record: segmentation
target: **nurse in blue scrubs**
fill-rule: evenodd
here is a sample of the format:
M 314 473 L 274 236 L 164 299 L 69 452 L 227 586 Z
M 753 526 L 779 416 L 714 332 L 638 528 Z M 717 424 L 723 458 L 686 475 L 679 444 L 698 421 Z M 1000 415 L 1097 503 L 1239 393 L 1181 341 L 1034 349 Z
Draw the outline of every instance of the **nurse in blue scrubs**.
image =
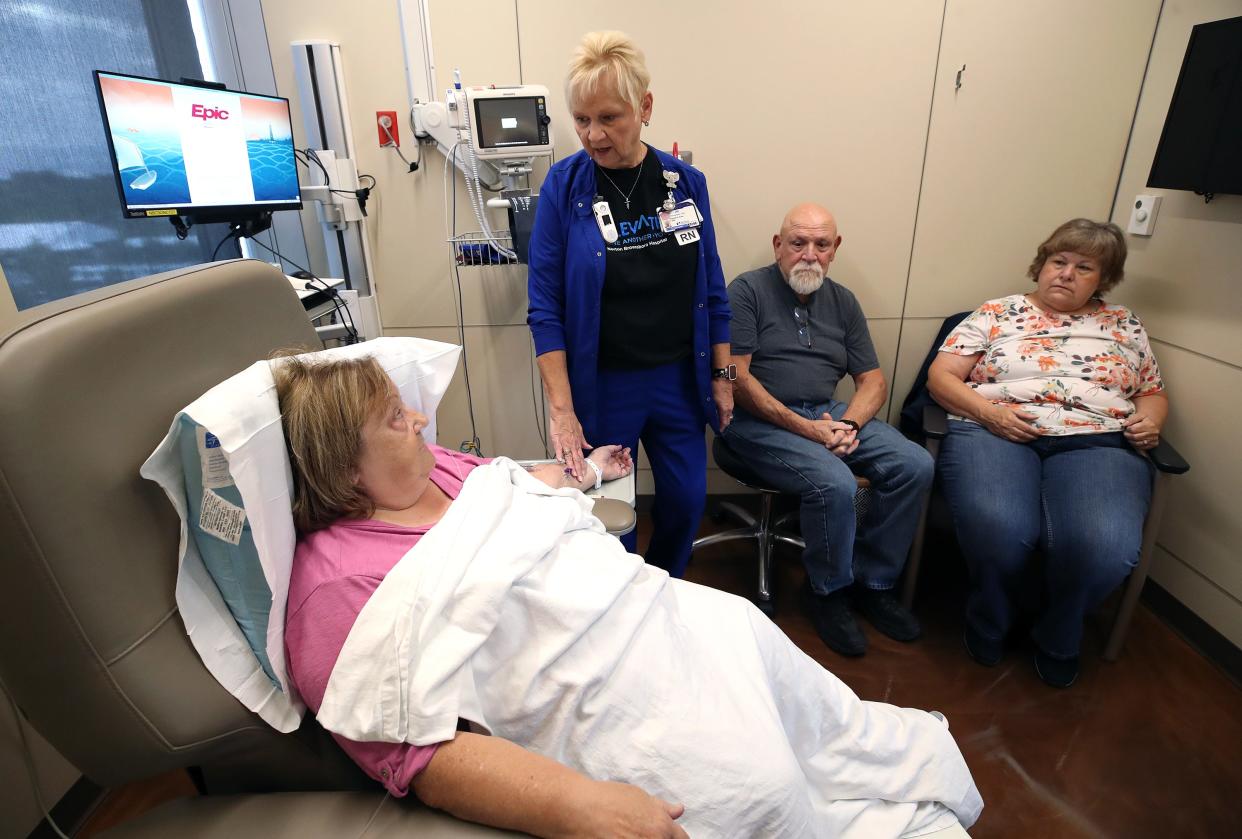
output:
M 648 562 L 681 577 L 704 509 L 706 490 L 705 424 L 719 431 L 733 418 L 732 371 L 729 361 L 729 308 L 704 176 L 691 166 L 642 142 L 641 132 L 652 114 L 650 79 L 641 51 L 621 32 L 597 32 L 586 35 L 572 58 L 565 90 L 582 150 L 554 164 L 541 187 L 529 252 L 529 323 L 550 408 L 549 428 L 554 455 L 580 478 L 584 453 L 600 440 L 629 446 L 637 457 L 639 440 L 650 458 L 655 488 L 652 540 L 643 554 Z M 636 549 L 636 533 L 623 539 L 629 551 Z

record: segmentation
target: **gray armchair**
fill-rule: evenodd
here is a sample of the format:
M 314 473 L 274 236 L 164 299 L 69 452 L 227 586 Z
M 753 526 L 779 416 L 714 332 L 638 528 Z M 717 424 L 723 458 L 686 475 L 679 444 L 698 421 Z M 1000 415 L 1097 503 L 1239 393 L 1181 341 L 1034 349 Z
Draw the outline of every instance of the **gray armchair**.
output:
M 139 467 L 163 436 L 176 412 L 214 384 L 283 346 L 318 344 L 305 313 L 282 273 L 262 262 L 245 260 L 199 266 L 121 284 L 49 306 L 0 341 L 0 566 L 0 608 L 7 618 L 0 632 L 0 676 L 36 729 L 86 776 L 107 788 L 180 767 L 195 767 L 203 796 L 168 803 L 108 833 L 113 836 L 245 837 L 403 835 L 433 837 L 505 835 L 426 809 L 411 797 L 391 802 L 311 719 L 292 735 L 278 734 L 229 695 L 205 670 L 188 639 L 174 600 L 180 522 L 158 486 L 139 477 Z

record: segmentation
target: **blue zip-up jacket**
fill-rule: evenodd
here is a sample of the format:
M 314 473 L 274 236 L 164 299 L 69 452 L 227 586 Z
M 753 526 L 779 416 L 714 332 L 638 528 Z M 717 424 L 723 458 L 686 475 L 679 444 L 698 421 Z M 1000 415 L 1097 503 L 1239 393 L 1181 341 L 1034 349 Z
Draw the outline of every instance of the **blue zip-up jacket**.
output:
M 584 150 L 553 164 L 541 187 L 529 249 L 528 323 L 533 336 L 536 355 L 564 349 L 575 412 L 588 440 L 602 444 L 593 438 L 596 422 L 598 352 L 602 292 L 605 275 L 605 243 L 590 206 L 598 191 L 595 166 Z M 702 216 L 692 315 L 696 381 L 703 418 L 718 431 L 719 420 L 711 392 L 711 344 L 728 343 L 730 312 L 722 268 L 717 249 L 705 177 L 701 172 L 660 150 L 650 148 L 662 169 L 681 175 L 673 194 L 675 199 L 693 198 Z

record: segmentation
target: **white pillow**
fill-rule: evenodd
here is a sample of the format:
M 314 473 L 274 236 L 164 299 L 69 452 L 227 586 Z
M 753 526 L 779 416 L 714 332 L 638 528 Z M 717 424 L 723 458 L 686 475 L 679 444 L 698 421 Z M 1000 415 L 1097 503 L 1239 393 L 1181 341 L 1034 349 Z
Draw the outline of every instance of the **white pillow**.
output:
M 142 475 L 162 486 L 182 521 L 176 599 L 187 633 L 207 668 L 226 689 L 275 728 L 286 733 L 297 728 L 305 707 L 290 685 L 285 661 L 284 636 L 285 609 L 296 537 L 291 511 L 292 479 L 269 362 L 260 361 L 211 389 L 174 417 L 169 433 L 140 469 Z M 424 437 L 435 441 L 435 411 L 456 370 L 459 346 L 417 338 L 381 338 L 368 342 L 300 356 L 318 358 L 352 358 L 374 356 L 397 385 L 405 402 L 431 419 Z

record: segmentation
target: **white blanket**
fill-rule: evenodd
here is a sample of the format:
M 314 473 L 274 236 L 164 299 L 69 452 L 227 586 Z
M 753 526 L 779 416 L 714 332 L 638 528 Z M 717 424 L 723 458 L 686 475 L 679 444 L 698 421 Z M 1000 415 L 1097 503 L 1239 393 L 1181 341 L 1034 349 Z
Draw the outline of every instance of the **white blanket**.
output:
M 318 718 L 326 728 L 352 740 L 428 744 L 452 739 L 459 718 L 600 779 L 626 781 L 687 808 L 681 822 L 692 837 L 914 836 L 977 819 L 983 804 L 958 748 L 941 720 L 923 711 L 861 701 L 844 684 L 796 648 L 775 625 L 744 599 L 676 579 L 627 553 L 590 513 L 591 502 L 574 490 L 551 490 L 506 458 L 475 469 L 442 520 L 394 567 L 359 615 L 332 673 Z

